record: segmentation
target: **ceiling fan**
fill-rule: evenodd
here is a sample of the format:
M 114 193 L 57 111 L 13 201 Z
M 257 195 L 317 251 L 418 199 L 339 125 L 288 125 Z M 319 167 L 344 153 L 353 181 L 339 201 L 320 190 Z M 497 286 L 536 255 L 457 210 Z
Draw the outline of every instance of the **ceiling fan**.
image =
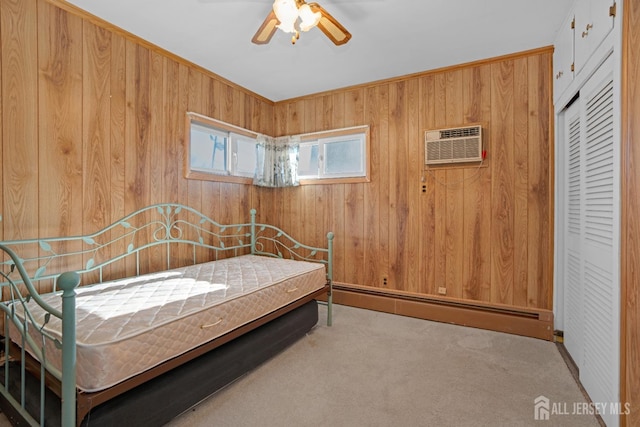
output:
M 268 44 L 278 28 L 284 32 L 292 34 L 291 40 L 294 45 L 299 38 L 301 31 L 305 32 L 316 26 L 336 45 L 342 45 L 348 42 L 352 35 L 332 16 L 321 6 L 315 2 L 306 4 L 305 0 L 275 0 L 272 9 L 260 27 L 252 38 L 252 42 L 256 44 Z

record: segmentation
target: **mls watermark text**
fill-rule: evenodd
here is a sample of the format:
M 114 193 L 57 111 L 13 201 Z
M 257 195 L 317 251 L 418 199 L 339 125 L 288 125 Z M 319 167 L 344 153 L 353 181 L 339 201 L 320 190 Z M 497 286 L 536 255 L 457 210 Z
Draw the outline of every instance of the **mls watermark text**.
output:
M 534 399 L 534 419 L 543 421 L 548 420 L 552 417 L 566 415 L 619 415 L 623 414 L 625 415 L 630 413 L 630 404 L 621 402 L 554 402 L 545 396 L 541 395 Z

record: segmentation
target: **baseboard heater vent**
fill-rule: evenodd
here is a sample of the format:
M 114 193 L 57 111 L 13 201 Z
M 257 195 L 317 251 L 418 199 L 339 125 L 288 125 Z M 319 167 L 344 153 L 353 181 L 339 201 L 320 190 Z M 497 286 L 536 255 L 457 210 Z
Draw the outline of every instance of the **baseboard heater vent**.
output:
M 411 294 L 400 291 L 392 291 L 334 282 L 333 286 L 334 296 L 334 302 L 345 305 L 436 321 L 450 323 L 539 338 L 552 341 L 554 336 L 553 323 L 553 313 L 548 310 L 521 310 L 517 308 L 494 306 L 486 304 L 436 298 L 424 295 Z
M 410 295 L 394 292 L 386 292 L 382 290 L 357 288 L 346 285 L 336 285 L 334 282 L 333 290 L 342 290 L 351 292 L 355 292 L 392 298 L 402 300 L 421 302 L 432 304 L 462 308 L 466 309 L 492 312 L 509 315 L 535 319 L 539 319 L 539 313 L 526 311 L 522 311 L 514 309 L 480 305 L 472 303 L 468 303 L 460 301 L 444 300 L 427 296 L 417 295 Z

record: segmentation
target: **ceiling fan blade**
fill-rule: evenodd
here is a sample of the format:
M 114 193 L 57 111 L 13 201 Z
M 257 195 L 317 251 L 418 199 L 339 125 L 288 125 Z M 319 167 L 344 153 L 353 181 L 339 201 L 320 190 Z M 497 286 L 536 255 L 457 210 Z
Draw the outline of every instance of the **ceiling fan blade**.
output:
M 351 35 L 344 26 L 343 26 L 320 5 L 314 2 L 315 3 L 307 3 L 313 12 L 320 12 L 322 16 L 317 26 L 334 44 L 339 45 L 347 43 L 350 39 Z
M 267 44 L 271 39 L 277 30 L 276 26 L 279 22 L 273 10 L 273 8 L 264 20 L 264 21 L 253 37 L 251 41 L 255 44 Z

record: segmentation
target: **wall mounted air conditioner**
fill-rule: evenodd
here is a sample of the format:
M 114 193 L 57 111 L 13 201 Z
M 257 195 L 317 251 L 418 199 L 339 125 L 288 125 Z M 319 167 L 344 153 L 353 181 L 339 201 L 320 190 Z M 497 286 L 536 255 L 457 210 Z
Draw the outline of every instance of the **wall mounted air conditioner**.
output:
M 479 162 L 483 160 L 482 127 L 478 125 L 465 127 L 431 130 L 425 131 L 425 164 L 441 164 L 471 162 Z

